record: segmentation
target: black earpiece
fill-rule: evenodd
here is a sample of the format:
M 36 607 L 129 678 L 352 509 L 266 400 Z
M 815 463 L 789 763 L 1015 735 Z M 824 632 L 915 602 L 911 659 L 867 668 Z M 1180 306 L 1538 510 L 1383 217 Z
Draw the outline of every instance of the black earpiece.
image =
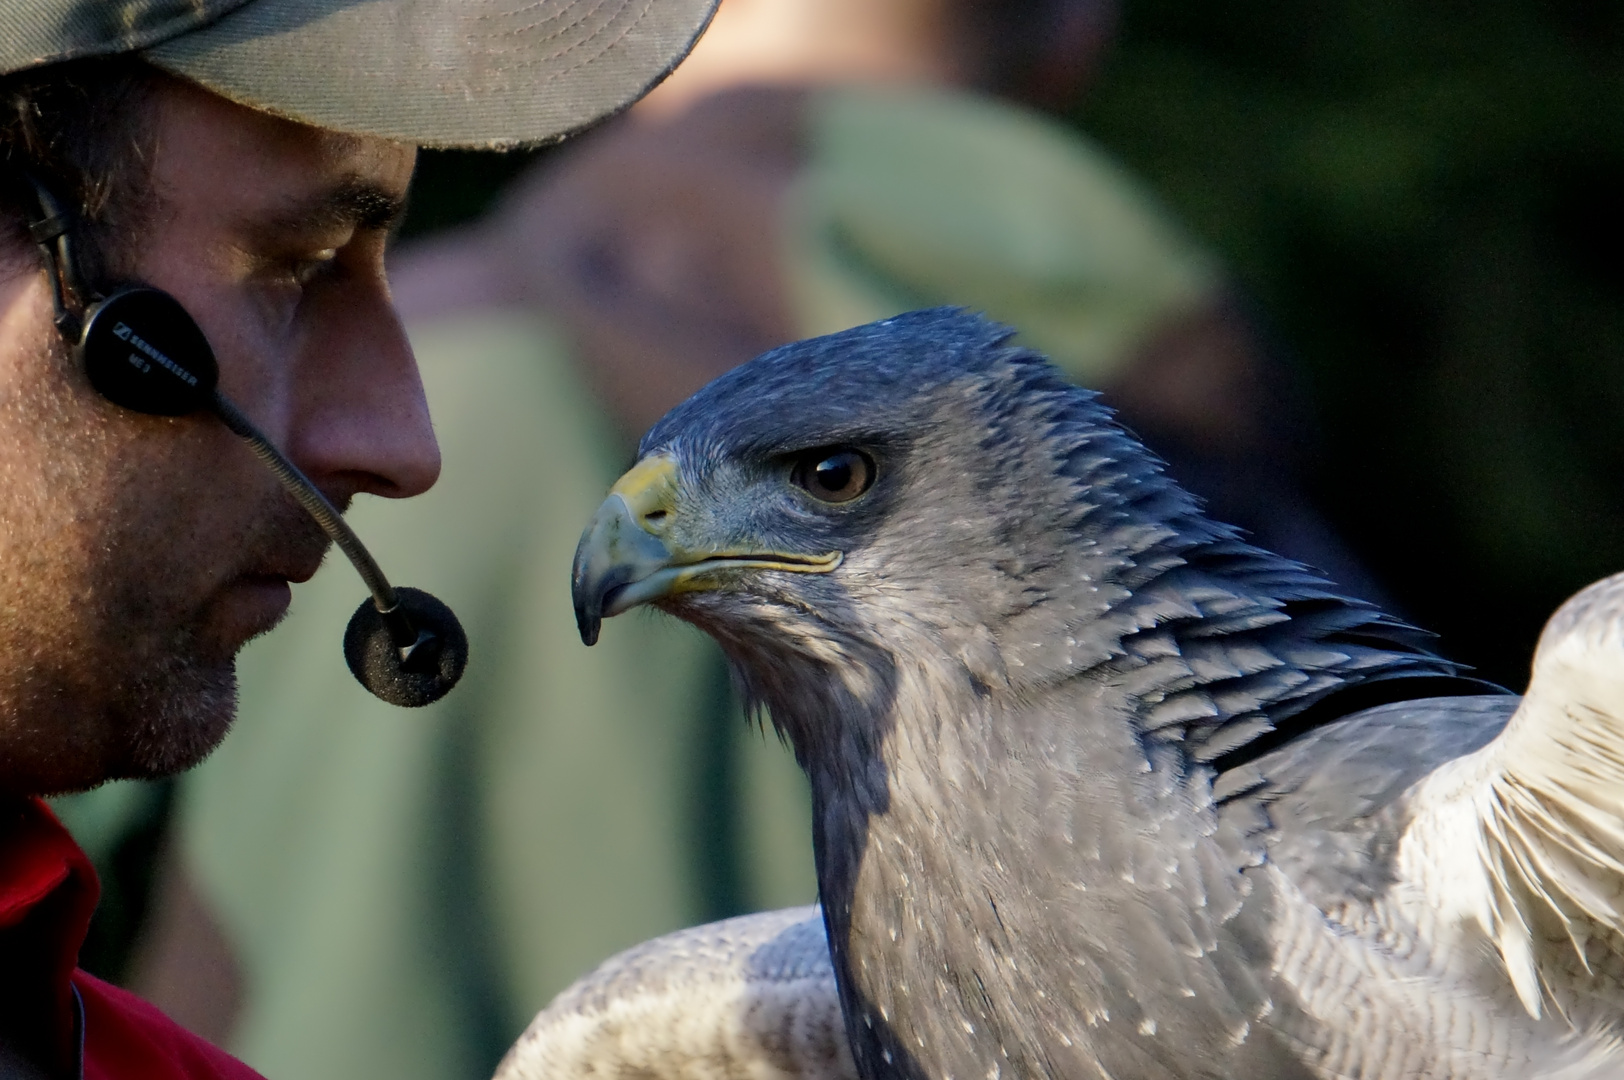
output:
M 212 350 L 200 328 L 176 299 L 159 289 L 136 285 L 123 287 L 88 307 L 76 350 L 94 389 L 116 404 L 141 413 L 170 416 L 187 415 L 210 407 L 219 374 Z
M 29 226 L 32 239 L 41 247 L 51 281 L 55 324 L 84 366 L 93 388 L 117 405 L 145 414 L 175 416 L 211 410 L 254 451 L 353 564 L 372 593 L 351 618 L 344 637 L 344 653 L 350 670 L 365 688 L 386 702 L 407 707 L 425 706 L 443 697 L 459 681 L 468 657 L 467 637 L 455 616 L 444 604 L 422 590 L 392 587 L 364 546 L 332 504 L 218 389 L 218 365 L 205 335 L 180 302 L 162 290 L 136 283 L 120 286 L 104 297 L 91 294 L 73 250 L 73 221 L 38 178 L 27 176 L 43 216 Z

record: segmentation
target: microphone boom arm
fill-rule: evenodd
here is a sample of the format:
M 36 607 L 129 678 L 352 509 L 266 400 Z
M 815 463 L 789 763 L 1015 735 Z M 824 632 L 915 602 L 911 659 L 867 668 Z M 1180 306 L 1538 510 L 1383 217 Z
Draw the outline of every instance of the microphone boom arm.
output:
M 395 591 L 374 559 L 330 500 L 227 398 L 216 389 L 212 396 L 211 408 L 228 428 L 243 439 L 298 503 L 316 522 L 350 561 L 370 591 L 374 606 L 385 622 L 403 663 L 420 647 L 434 638 L 430 632 L 415 627 L 402 610 Z

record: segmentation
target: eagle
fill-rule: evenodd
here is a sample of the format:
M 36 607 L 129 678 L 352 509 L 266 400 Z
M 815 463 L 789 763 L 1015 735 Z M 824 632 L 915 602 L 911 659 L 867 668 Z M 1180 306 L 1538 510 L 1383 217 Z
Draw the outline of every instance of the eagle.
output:
M 1004 327 L 959 309 L 912 313 L 770 352 L 716 380 L 658 422 L 587 528 L 574 562 L 573 595 L 582 640 L 595 642 L 602 619 L 647 603 L 698 626 L 721 643 L 745 698 L 787 741 L 810 779 L 820 908 L 752 916 L 658 940 L 609 963 L 545 1011 L 503 1065 L 504 1078 L 581 1075 L 1154 1080 L 1602 1078 L 1624 1073 L 1624 576 L 1604 580 L 1570 601 L 1546 627 L 1523 698 L 1470 678 L 1422 632 L 1212 520 L 1093 394 L 1073 386 Z

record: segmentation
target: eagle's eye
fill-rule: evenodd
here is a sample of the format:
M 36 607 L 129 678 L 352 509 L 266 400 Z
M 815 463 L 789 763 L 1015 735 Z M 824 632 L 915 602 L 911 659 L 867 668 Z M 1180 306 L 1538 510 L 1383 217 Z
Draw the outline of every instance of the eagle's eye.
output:
M 792 476 L 793 482 L 818 500 L 829 503 L 844 503 L 859 497 L 872 485 L 875 474 L 875 465 L 868 455 L 858 450 L 847 448 L 813 450 L 802 455 L 796 464 Z

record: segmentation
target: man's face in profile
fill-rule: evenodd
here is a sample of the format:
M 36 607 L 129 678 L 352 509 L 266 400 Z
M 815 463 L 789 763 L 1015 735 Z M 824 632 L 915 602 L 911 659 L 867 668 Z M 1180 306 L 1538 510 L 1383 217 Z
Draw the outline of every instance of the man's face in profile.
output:
M 273 627 L 289 604 L 289 584 L 315 573 L 327 541 L 251 453 L 210 414 L 170 419 L 129 413 L 97 397 L 52 326 L 48 282 L 29 251 L 0 251 L 0 582 L 0 792 L 41 793 L 91 786 L 109 778 L 170 773 L 199 761 L 223 736 L 235 708 L 234 656 L 246 640 Z M 220 388 L 339 506 L 360 491 L 403 498 L 431 486 L 440 465 L 415 364 L 389 300 L 382 262 L 388 230 L 404 199 L 415 156 L 412 148 L 377 139 L 340 136 L 253 112 L 177 81 L 166 80 L 154 99 L 153 210 L 147 232 L 129 247 L 132 275 L 176 295 L 206 332 L 220 361 Z

